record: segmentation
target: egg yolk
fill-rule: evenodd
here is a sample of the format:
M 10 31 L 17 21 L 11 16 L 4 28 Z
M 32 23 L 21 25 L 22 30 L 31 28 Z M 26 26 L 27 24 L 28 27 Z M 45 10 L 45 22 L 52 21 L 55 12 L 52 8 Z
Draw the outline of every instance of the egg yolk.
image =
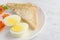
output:
M 24 29 L 23 28 L 22 26 L 18 24 L 19 25 L 16 25 L 11 28 L 12 30 L 12 31 L 16 32 L 20 32 Z
M 6 21 L 8 24 L 12 25 L 17 23 L 17 20 L 13 18 L 7 18 Z

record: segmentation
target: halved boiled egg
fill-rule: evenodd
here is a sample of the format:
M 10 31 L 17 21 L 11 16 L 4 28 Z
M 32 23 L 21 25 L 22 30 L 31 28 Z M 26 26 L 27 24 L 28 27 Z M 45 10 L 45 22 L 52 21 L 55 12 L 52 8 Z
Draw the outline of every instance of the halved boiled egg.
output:
M 12 27 L 11 26 L 10 33 L 13 35 L 11 36 L 18 37 L 19 37 L 27 31 L 29 26 L 28 25 L 27 23 L 20 23 L 18 24 L 17 24 Z
M 4 24 L 7 26 L 12 26 L 20 22 L 21 21 L 21 17 L 17 15 L 11 15 L 7 17 L 4 19 Z

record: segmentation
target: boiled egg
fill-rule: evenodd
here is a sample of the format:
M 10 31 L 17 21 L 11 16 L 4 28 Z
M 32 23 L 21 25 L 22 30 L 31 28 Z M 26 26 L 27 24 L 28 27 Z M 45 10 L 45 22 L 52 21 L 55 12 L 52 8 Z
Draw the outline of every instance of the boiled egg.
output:
M 7 16 L 4 20 L 4 24 L 7 26 L 12 26 L 20 22 L 21 21 L 21 17 L 17 15 L 9 15 L 11 16 Z
M 14 25 L 10 30 L 11 35 L 15 37 L 19 37 L 23 35 L 28 29 L 29 25 L 26 23 L 21 23 Z

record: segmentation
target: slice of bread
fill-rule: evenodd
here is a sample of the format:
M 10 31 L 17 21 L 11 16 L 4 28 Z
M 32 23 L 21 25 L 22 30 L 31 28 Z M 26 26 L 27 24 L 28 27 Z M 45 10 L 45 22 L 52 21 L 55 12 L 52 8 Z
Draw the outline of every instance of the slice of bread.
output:
M 38 24 L 37 13 L 37 7 L 36 6 L 32 6 L 32 4 L 18 4 L 12 3 L 8 3 L 7 6 L 12 9 L 13 9 L 13 10 L 16 14 L 21 16 L 23 20 L 29 24 L 30 28 L 34 30 L 38 28 Z

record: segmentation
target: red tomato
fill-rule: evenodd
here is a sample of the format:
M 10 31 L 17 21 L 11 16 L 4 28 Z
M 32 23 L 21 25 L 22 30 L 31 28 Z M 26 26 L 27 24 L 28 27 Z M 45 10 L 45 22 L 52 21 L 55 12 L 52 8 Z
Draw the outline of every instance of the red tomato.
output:
M 1 5 L 0 7 L 0 13 L 1 15 L 4 11 L 4 9 Z

